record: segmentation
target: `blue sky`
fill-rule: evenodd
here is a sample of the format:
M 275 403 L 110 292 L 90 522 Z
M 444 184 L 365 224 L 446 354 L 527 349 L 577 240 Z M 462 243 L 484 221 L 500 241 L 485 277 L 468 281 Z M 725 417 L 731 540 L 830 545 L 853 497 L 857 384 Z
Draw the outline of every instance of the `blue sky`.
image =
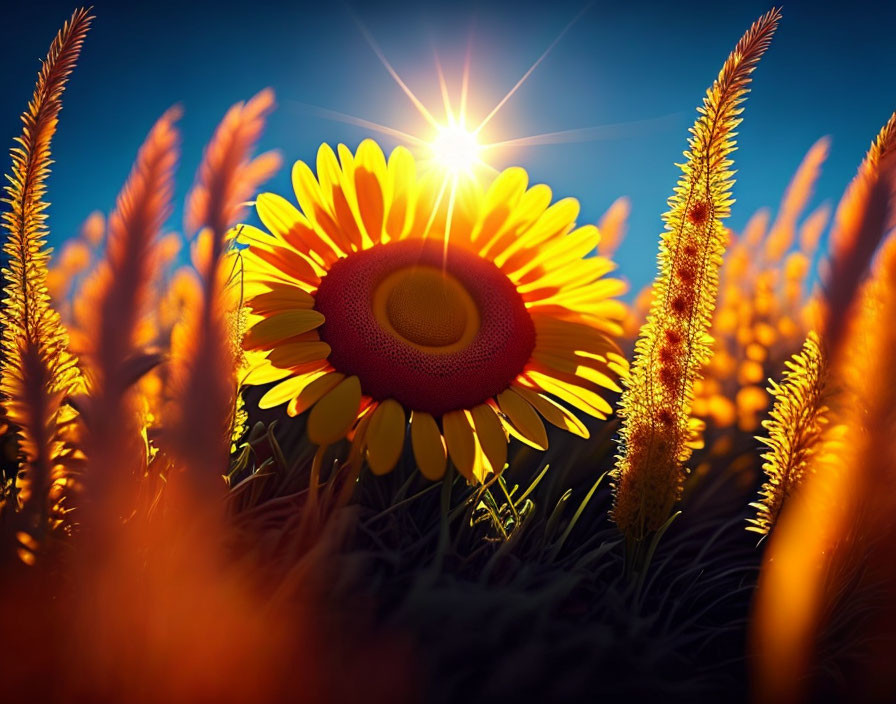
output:
M 352 11 L 368 27 L 400 74 L 429 107 L 440 107 L 433 52 L 438 52 L 456 96 L 464 52 L 472 30 L 472 107 L 482 115 L 495 104 L 583 7 L 582 2 L 370 2 L 350 4 L 268 2 L 176 2 L 128 3 L 97 0 L 95 24 L 65 98 L 50 185 L 50 222 L 55 244 L 72 234 L 92 209 L 109 210 L 150 124 L 172 103 L 183 104 L 184 152 L 178 176 L 179 199 L 189 188 L 205 142 L 228 106 L 266 86 L 274 87 L 279 103 L 261 147 L 280 149 L 287 162 L 312 159 L 320 142 L 356 144 L 371 135 L 390 150 L 398 141 L 355 126 L 329 120 L 305 106 L 315 105 L 424 134 L 427 126 L 377 60 L 352 19 Z M 765 2 L 604 2 L 596 0 L 489 125 L 486 137 L 497 139 L 603 125 L 622 125 L 600 131 L 601 140 L 528 147 L 500 153 L 494 166 L 523 165 L 534 180 L 548 183 L 558 197 L 571 194 L 582 201 L 582 221 L 595 221 L 616 197 L 627 194 L 632 202 L 629 237 L 617 256 L 621 271 L 637 288 L 653 276 L 657 236 L 696 106 L 738 37 L 769 5 Z M 857 2 L 836 6 L 802 0 L 785 4 L 783 24 L 756 74 L 735 157 L 738 178 L 731 224 L 737 230 L 759 206 L 775 206 L 805 152 L 818 137 L 830 135 L 834 143 L 814 200 L 835 204 L 874 135 L 896 106 L 896 55 L 891 48 L 896 4 Z M 8 7 L 0 34 L 2 53 L 0 135 L 10 145 L 46 46 L 73 6 L 67 3 L 35 1 Z M 289 195 L 288 168 L 268 188 Z M 180 227 L 179 207 L 168 226 Z

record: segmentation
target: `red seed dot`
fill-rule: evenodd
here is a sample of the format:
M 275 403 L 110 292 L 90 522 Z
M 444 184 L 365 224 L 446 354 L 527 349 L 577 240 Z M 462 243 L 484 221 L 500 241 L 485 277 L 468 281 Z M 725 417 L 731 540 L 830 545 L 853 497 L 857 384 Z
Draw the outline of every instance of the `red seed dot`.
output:
M 670 389 L 674 389 L 677 385 L 677 376 L 673 370 L 669 367 L 663 366 L 658 373 L 662 384 Z
M 658 418 L 661 423 L 668 426 L 672 425 L 673 419 L 671 412 L 667 409 L 662 409 L 658 414 Z
M 677 330 L 667 329 L 664 334 L 667 341 L 670 345 L 676 345 L 680 344 L 682 338 L 680 333 Z
M 696 245 L 692 243 L 687 243 L 683 248 L 683 253 L 688 257 L 696 257 L 698 250 Z
M 683 314 L 687 310 L 688 306 L 687 301 L 684 296 L 678 295 L 672 299 L 671 303 L 671 307 L 673 311 L 677 314 Z
M 699 201 L 690 207 L 688 214 L 688 218 L 690 222 L 696 225 L 703 224 L 707 219 L 709 212 L 708 204 L 704 201 Z
M 677 273 L 681 281 L 685 283 L 691 283 L 695 280 L 696 276 L 695 272 L 691 268 L 684 266 L 678 267 Z

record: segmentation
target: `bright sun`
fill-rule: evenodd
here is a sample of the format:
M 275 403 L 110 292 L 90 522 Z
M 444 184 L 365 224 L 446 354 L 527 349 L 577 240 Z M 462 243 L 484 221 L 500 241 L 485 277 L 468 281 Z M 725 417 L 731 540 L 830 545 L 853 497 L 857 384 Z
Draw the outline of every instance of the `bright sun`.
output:
M 462 124 L 454 123 L 440 126 L 431 146 L 434 158 L 437 163 L 451 173 L 470 172 L 479 159 L 480 146 L 475 133 L 467 130 Z

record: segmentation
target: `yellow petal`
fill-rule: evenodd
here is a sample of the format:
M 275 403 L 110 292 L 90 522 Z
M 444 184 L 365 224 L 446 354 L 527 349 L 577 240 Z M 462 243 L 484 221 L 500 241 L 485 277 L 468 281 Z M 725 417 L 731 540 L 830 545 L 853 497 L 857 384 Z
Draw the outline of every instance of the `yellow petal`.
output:
M 552 400 L 522 386 L 514 385 L 512 388 L 534 407 L 546 420 L 557 427 L 566 430 L 586 439 L 590 437 L 589 431 L 575 415 Z
M 471 428 L 474 428 L 473 436 L 474 444 L 474 463 L 472 471 L 474 478 L 480 483 L 484 483 L 491 470 L 491 463 L 487 460 L 475 429 L 473 418 L 470 411 L 465 410 L 464 413 Z
M 562 270 L 569 266 L 584 260 L 586 256 L 595 250 L 600 239 L 599 231 L 594 225 L 586 225 L 563 236 L 558 236 L 540 250 L 538 254 L 522 264 L 519 268 L 514 269 L 507 265 L 502 269 L 515 280 L 523 284 L 542 278 L 546 272 Z
M 278 236 L 281 240 L 286 241 L 286 237 L 297 224 L 310 229 L 309 225 L 298 209 L 281 196 L 273 193 L 261 193 L 256 198 L 255 204 L 259 218 L 265 226 L 273 235 Z
M 261 409 L 267 409 L 275 407 L 293 399 L 310 383 L 320 376 L 322 372 L 312 372 L 312 373 L 296 375 L 289 378 L 273 387 L 266 392 L 259 401 L 258 406 Z
M 316 403 L 312 409 L 308 419 L 307 430 L 309 438 L 315 445 L 331 445 L 343 438 L 348 432 L 356 421 L 361 401 L 361 386 L 357 376 L 352 376 L 345 379 Z
M 535 387 L 553 395 L 582 411 L 596 418 L 604 419 L 612 412 L 612 408 L 607 401 L 597 394 L 581 387 L 530 369 L 525 373 Z
M 370 244 L 362 225 L 354 191 L 354 158 L 350 150 L 343 143 L 336 146 L 339 154 L 338 163 L 330 145 L 322 145 L 318 153 L 318 175 L 323 193 L 329 196 L 329 202 L 339 228 L 352 244 L 354 251 L 364 249 Z
M 314 297 L 296 286 L 271 282 L 267 291 L 262 291 L 246 297 L 246 304 L 255 314 L 269 314 L 274 312 L 295 309 L 311 309 L 314 304 Z
M 523 398 L 511 389 L 507 389 L 497 396 L 497 401 L 501 410 L 507 417 L 521 435 L 536 449 L 545 450 L 548 446 L 547 435 L 542 421 L 530 404 L 526 402 Z
M 536 189 L 543 188 L 548 190 L 538 192 L 539 198 L 540 212 L 532 211 L 538 218 L 529 229 L 510 242 L 503 252 L 497 253 L 495 257 L 495 264 L 502 268 L 511 256 L 519 252 L 529 258 L 535 255 L 534 249 L 546 241 L 563 234 L 574 222 L 579 212 L 579 202 L 574 198 L 564 198 L 550 206 L 551 190 L 545 186 L 536 185 L 526 193 L 526 197 L 535 193 Z M 515 270 L 516 266 L 511 265 L 509 271 Z
M 328 238 L 320 236 L 311 223 L 291 203 L 281 196 L 270 193 L 262 193 L 256 199 L 256 209 L 262 222 L 270 231 L 299 252 L 316 254 L 320 260 L 329 263 L 335 260 L 341 253 Z
M 606 278 L 595 281 L 587 286 L 562 291 L 555 298 L 561 304 L 570 307 L 587 304 L 593 302 L 608 302 L 601 300 L 623 295 L 628 291 L 628 285 L 624 280 L 610 278 Z M 621 302 L 615 302 L 618 307 Z
M 559 350 L 573 350 L 577 352 L 603 356 L 609 353 L 618 353 L 618 348 L 615 342 L 603 332 L 583 323 L 559 319 L 541 314 L 532 314 L 532 319 L 535 326 L 538 346 L 539 349 L 557 348 Z
M 444 475 L 446 467 L 446 451 L 445 442 L 433 417 L 427 413 L 413 411 L 411 419 L 411 441 L 415 459 L 420 470 L 424 477 L 433 481 L 441 479 Z
M 287 411 L 289 416 L 297 416 L 310 408 L 327 393 L 333 389 L 345 378 L 343 374 L 335 372 L 328 373 L 322 372 L 317 372 L 316 377 L 308 384 L 290 401 Z
M 379 243 L 382 237 L 385 208 L 384 184 L 386 180 L 386 161 L 381 149 L 373 140 L 365 139 L 358 147 L 355 160 L 354 183 L 360 218 L 368 235 L 373 243 Z
M 368 463 L 372 472 L 377 475 L 382 475 L 391 471 L 395 466 L 402 453 L 406 429 L 406 418 L 404 409 L 398 402 L 392 399 L 387 399 L 381 403 L 372 415 L 367 433 L 367 453 Z
M 564 290 L 585 286 L 604 276 L 616 267 L 613 263 L 601 257 L 589 257 L 566 264 L 563 268 L 544 270 L 540 275 L 528 276 L 525 283 L 518 282 L 517 287 L 519 292 L 526 295 L 527 300 L 550 297 Z
M 385 227 L 386 233 L 390 239 L 395 240 L 401 239 L 406 232 L 411 223 L 411 217 L 414 211 L 416 195 L 416 168 L 414 158 L 406 148 L 399 146 L 390 155 L 388 163 L 389 192 L 388 211 Z
M 319 284 L 323 270 L 308 258 L 285 245 L 266 246 L 254 244 L 237 253 L 243 260 L 243 266 L 235 268 L 235 277 L 241 282 L 253 282 L 260 281 L 266 283 L 271 281 L 308 287 L 315 287 Z
M 577 375 L 586 380 L 613 391 L 621 393 L 622 389 L 614 379 L 592 366 L 586 366 L 582 365 L 577 371 Z
M 255 324 L 247 333 L 242 345 L 249 350 L 262 347 L 273 347 L 278 343 L 293 336 L 312 330 L 323 324 L 324 316 L 316 310 L 297 309 L 277 313 Z
M 352 251 L 349 243 L 336 224 L 329 206 L 326 201 L 320 185 L 309 167 L 305 162 L 297 161 L 294 165 L 292 172 L 293 187 L 299 204 L 306 218 L 315 226 L 315 230 L 322 241 L 329 244 L 336 252 L 347 253 Z
M 442 422 L 447 449 L 453 463 L 460 473 L 471 482 L 475 479 L 473 472 L 476 458 L 476 448 L 472 429 L 466 416 L 463 411 L 451 411 L 443 415 Z
M 507 460 L 507 439 L 502 424 L 492 408 L 484 403 L 473 408 L 471 412 L 477 436 L 486 458 L 491 467 L 491 471 L 499 475 L 503 470 Z
M 298 342 L 278 345 L 271 350 L 267 357 L 273 366 L 281 368 L 289 368 L 317 360 L 324 360 L 328 358 L 331 350 L 330 346 L 324 342 L 314 341 Z
M 257 245 L 267 249 L 278 246 L 282 246 L 283 242 L 275 236 L 265 231 L 250 225 L 242 224 L 233 228 L 230 232 L 232 239 L 240 244 L 250 246 Z
M 510 167 L 499 174 L 492 183 L 486 193 L 482 219 L 472 239 L 482 244 L 482 252 L 487 251 L 503 227 L 517 202 L 525 191 L 528 183 L 528 175 L 524 169 L 517 167 Z
M 574 375 L 582 379 L 616 392 L 621 393 L 621 389 L 613 378 L 601 371 L 600 367 L 608 370 L 607 360 L 594 357 L 580 357 L 567 353 L 552 353 L 536 350 L 533 354 L 532 359 L 549 370 Z
M 242 378 L 241 383 L 246 386 L 261 385 L 281 380 L 291 373 L 289 369 L 279 368 L 272 366 L 268 360 L 263 358 L 259 359 L 256 356 L 260 353 L 246 353 L 249 360 L 249 370 Z

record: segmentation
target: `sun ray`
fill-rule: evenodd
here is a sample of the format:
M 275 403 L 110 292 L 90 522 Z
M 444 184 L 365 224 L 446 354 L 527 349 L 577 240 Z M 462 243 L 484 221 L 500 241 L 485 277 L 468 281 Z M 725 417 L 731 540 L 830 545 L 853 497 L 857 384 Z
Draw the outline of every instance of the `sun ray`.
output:
M 437 128 L 440 126 L 431 113 L 407 85 L 399 75 L 388 60 L 372 35 L 356 14 L 352 13 L 352 16 L 362 35 L 368 43 L 375 54 L 389 73 L 420 113 L 433 127 Z
M 453 211 L 455 203 L 456 193 L 458 182 L 458 176 L 456 172 L 453 176 L 447 211 L 445 233 L 443 247 L 443 272 L 446 271 L 450 236 Z
M 434 46 L 434 57 L 440 88 L 445 111 L 445 116 L 447 121 L 452 122 L 455 118 L 452 109 L 450 97 L 448 88 L 442 65 Z
M 407 140 L 419 146 L 425 146 L 429 143 L 422 139 L 404 131 L 352 115 L 326 108 L 297 101 L 291 101 L 295 105 L 325 118 L 373 130 L 391 136 Z
M 461 91 L 459 113 L 459 119 L 462 124 L 466 124 L 466 117 L 467 101 L 469 89 L 469 81 L 472 56 L 473 34 L 473 27 L 471 27 L 466 49 L 463 69 Z
M 478 126 L 474 132 L 478 134 L 488 123 L 524 83 L 534 71 L 578 20 L 586 13 L 593 3 L 592 2 L 583 7 L 579 12 L 563 29 L 548 47 L 530 67 L 510 90 L 499 102 Z
M 448 184 L 449 176 L 446 172 L 440 189 L 426 225 L 421 235 L 421 239 L 427 239 L 429 231 L 433 224 L 436 216 L 438 212 Z
M 466 128 L 471 73 L 474 26 L 470 27 L 464 59 L 458 110 L 454 110 L 445 71 L 434 43 L 433 52 L 438 83 L 445 116 L 440 123 L 397 73 L 369 30 L 357 15 L 349 10 L 360 32 L 382 64 L 420 113 L 435 130 L 435 134 L 425 139 L 394 128 L 351 115 L 315 106 L 305 106 L 328 118 L 366 128 L 401 139 L 430 151 L 433 162 L 448 171 L 439 196 L 440 201 L 444 196 L 448 180 L 452 176 L 456 190 L 459 169 L 471 173 L 476 168 L 482 168 L 491 173 L 497 173 L 496 169 L 482 159 L 482 151 L 513 147 L 524 147 L 554 144 L 583 142 L 611 138 L 638 131 L 640 127 L 660 124 L 675 119 L 675 115 L 632 122 L 596 126 L 538 134 L 481 144 L 478 140 L 479 134 L 526 81 L 575 24 L 591 7 L 593 0 L 581 9 L 563 28 L 550 44 L 474 130 Z
M 672 127 L 676 124 L 681 113 L 672 113 L 661 117 L 626 122 L 598 125 L 582 128 L 543 133 L 482 144 L 480 148 L 484 150 L 508 147 L 533 146 L 568 143 L 577 143 L 622 137 L 638 133 L 643 128 L 667 126 Z

